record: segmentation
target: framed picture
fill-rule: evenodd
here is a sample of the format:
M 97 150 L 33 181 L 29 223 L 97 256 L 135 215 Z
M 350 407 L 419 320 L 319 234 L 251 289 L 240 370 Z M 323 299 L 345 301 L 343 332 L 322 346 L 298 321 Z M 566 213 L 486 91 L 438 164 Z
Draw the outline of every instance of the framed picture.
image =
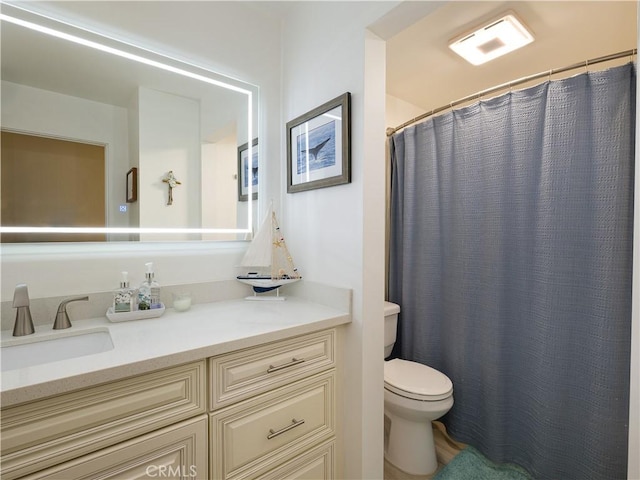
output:
M 132 203 L 137 201 L 137 168 L 133 167 L 127 172 L 126 177 L 126 203 Z
M 314 189 L 349 183 L 351 179 L 350 132 L 350 93 L 348 92 L 291 121 L 286 124 L 287 138 L 287 175 L 288 179 L 287 192 L 294 193 Z
M 238 195 L 239 201 L 248 201 L 249 184 L 251 184 L 252 192 L 252 199 L 255 200 L 258 196 L 257 192 L 258 186 L 258 140 L 257 138 L 252 141 L 251 158 L 249 158 L 249 145 L 247 142 L 238 148 Z

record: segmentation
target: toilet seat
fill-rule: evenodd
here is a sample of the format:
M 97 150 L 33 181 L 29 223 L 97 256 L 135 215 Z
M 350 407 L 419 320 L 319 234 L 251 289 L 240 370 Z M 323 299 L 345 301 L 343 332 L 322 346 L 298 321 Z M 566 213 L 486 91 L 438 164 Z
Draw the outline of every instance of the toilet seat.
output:
M 451 381 L 446 375 L 431 367 L 415 362 L 399 359 L 394 359 L 389 361 L 385 361 L 384 368 L 384 383 L 387 390 L 407 398 L 424 401 L 437 401 L 445 399 L 452 395 L 453 385 Z

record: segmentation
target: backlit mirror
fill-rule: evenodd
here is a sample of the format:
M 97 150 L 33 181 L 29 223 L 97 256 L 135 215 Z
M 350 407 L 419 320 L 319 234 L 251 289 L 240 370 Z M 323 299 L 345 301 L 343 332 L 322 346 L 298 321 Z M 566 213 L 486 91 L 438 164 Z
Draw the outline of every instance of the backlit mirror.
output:
M 2 4 L 1 46 L 2 76 L 2 211 L 1 242 L 230 240 L 243 239 L 250 232 L 258 187 L 257 88 L 206 69 L 155 53 L 10 5 Z

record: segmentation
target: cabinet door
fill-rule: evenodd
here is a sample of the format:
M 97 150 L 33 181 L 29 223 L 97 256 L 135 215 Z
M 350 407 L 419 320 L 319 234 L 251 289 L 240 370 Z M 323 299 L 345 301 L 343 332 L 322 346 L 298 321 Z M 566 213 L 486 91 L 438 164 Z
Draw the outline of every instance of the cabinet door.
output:
M 206 479 L 208 470 L 207 427 L 207 416 L 201 416 L 122 443 L 31 475 L 20 480 L 97 480 L 110 480 L 159 479 Z
M 3 480 L 11 480 L 58 464 L 195 416 L 206 413 L 205 394 L 205 361 L 200 361 L 58 396 L 9 408 L 2 410 L 2 421 L 0 425 L 2 458 L 1 463 Z
M 253 478 L 275 467 L 324 441 L 332 439 L 335 433 L 334 371 L 332 370 L 233 405 L 211 415 L 210 444 L 213 452 L 211 478 L 220 479 L 242 479 Z
M 263 475 L 256 478 L 256 480 L 280 480 L 284 479 L 291 480 L 330 480 L 335 478 L 334 450 L 335 446 L 335 442 L 331 441 L 302 454 Z

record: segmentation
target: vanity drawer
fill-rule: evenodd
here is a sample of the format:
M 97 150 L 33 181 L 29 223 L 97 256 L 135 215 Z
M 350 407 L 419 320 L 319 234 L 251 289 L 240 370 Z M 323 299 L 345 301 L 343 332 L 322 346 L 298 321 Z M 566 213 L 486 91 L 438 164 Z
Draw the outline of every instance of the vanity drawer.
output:
M 7 480 L 19 477 L 63 462 L 205 412 L 206 408 L 205 391 L 205 360 L 198 362 L 138 376 L 2 410 L 2 421 L 0 425 L 2 478 Z
M 316 333 L 235 352 L 210 359 L 211 388 L 210 409 L 215 410 L 219 408 L 286 384 L 304 377 L 335 366 L 335 329 Z
M 207 453 L 207 418 L 203 415 L 196 418 L 182 422 L 93 453 L 22 478 L 21 480 L 85 480 L 98 478 L 102 480 L 130 480 L 146 478 L 206 478 L 208 468 Z
M 321 479 L 328 480 L 336 478 L 334 456 L 335 442 L 332 441 L 321 445 L 310 450 L 298 456 L 278 467 L 256 478 L 256 480 L 276 480 Z
M 210 444 L 215 453 L 213 458 L 210 478 L 235 480 L 253 478 L 277 467 L 304 451 L 323 441 L 333 438 L 335 432 L 334 371 L 331 370 L 228 407 L 211 415 L 210 432 Z

